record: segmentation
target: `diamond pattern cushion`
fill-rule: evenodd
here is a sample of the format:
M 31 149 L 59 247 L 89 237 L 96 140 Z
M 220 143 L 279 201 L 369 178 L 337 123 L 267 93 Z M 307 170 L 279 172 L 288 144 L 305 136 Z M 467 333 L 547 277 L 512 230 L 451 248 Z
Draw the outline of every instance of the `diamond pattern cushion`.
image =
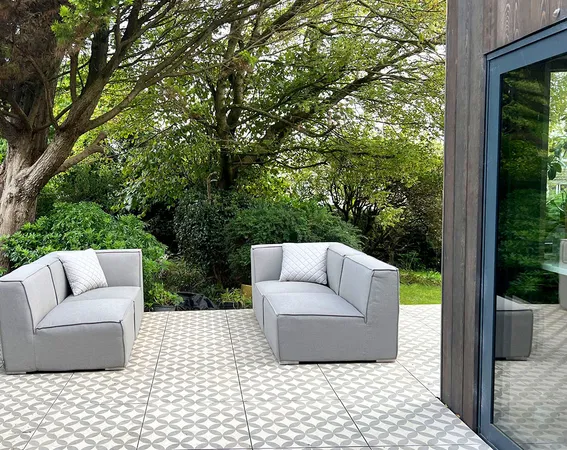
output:
M 284 243 L 282 246 L 283 251 L 282 268 L 280 277 L 280 281 L 294 281 L 309 282 L 323 284 L 327 284 L 327 278 L 326 267 L 328 243 L 306 243 L 300 244 Z
M 72 291 L 75 296 L 96 288 L 108 287 L 107 281 L 95 251 L 92 249 L 82 251 L 57 252 L 57 254 L 63 265 L 65 273 Z

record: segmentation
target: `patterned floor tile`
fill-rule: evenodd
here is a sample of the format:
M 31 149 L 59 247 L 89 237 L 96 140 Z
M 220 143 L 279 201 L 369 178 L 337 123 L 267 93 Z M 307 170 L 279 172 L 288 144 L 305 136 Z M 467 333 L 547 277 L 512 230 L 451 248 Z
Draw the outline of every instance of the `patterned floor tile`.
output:
M 433 399 L 408 402 L 387 401 L 369 402 L 344 402 L 346 408 L 370 446 L 418 446 L 482 444 L 480 438 L 438 400 Z
M 169 449 L 222 448 L 250 448 L 250 439 L 244 409 L 242 403 L 234 404 L 212 403 L 208 405 L 197 405 L 180 402 L 165 404 L 154 404 L 150 402 L 145 418 L 139 445 L 140 450 L 146 449 L 161 450 Z
M 336 400 L 330 401 L 307 402 L 300 402 L 245 404 L 253 447 L 258 448 L 320 447 L 355 446 L 363 446 L 367 444 L 340 402 Z
M 146 370 L 142 369 L 138 371 L 126 369 L 122 371 L 102 371 L 75 373 L 61 392 L 60 397 L 72 402 L 117 403 L 147 403 L 154 375 L 153 370 Z
M 162 372 L 157 370 L 153 384 L 150 401 L 155 400 L 167 401 L 173 403 L 178 402 L 182 402 L 194 404 L 210 403 L 211 401 L 224 402 L 240 402 L 242 399 L 238 376 L 236 369 L 229 371 L 225 369 L 221 371 L 212 371 L 189 374 L 184 371 L 172 372 L 166 370 Z
M 431 393 L 400 365 L 396 363 L 365 363 L 367 364 L 329 365 L 319 365 L 327 377 L 332 387 L 340 399 L 344 401 L 353 401 L 384 402 L 392 399 L 400 403 L 405 403 L 417 400 L 425 400 L 431 398 Z
M 134 405 L 114 404 L 100 404 L 96 403 L 57 401 L 53 406 L 33 436 L 26 449 L 59 449 L 63 448 L 82 449 L 136 449 L 139 438 L 146 406 L 139 404 Z
M 73 375 L 67 373 L 51 374 L 44 373 L 40 374 L 12 375 L 0 375 L 0 405 L 11 399 L 19 400 L 23 404 L 38 402 L 52 403 L 57 397 Z
M 522 449 L 525 450 L 567 450 L 567 442 L 562 442 L 564 443 L 545 444 L 537 443 L 523 443 L 522 445 Z
M 326 399 L 336 399 L 336 395 L 324 375 L 316 365 L 308 366 L 285 366 L 273 367 L 239 366 L 238 369 L 244 401 L 248 403 L 255 403 L 289 401 L 315 401 Z
M 438 445 L 430 446 L 398 446 L 372 447 L 371 450 L 492 450 L 492 447 L 484 443 L 478 443 L 476 444 L 460 444 L 444 446 L 443 445 L 437 446 Z
M 39 425 L 53 403 L 24 400 L 16 398 L 8 399 L 4 398 L 0 404 L 0 448 L 5 449 L 23 449 Z

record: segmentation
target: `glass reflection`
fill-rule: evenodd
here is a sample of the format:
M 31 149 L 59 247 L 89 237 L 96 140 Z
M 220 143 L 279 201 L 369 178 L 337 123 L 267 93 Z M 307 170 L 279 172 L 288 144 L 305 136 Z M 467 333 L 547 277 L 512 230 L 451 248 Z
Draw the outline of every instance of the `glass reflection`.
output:
M 567 176 L 567 59 L 561 57 L 507 73 L 502 77 L 500 153 L 498 192 L 498 210 L 495 319 L 494 402 L 493 423 L 523 448 L 544 448 L 567 449 Z

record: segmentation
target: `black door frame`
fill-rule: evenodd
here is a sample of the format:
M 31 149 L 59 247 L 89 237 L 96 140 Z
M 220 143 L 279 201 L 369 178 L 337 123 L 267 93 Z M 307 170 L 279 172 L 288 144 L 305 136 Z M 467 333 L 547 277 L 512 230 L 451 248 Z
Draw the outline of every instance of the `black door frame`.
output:
M 479 375 L 479 434 L 494 447 L 500 450 L 518 450 L 522 449 L 492 423 L 493 409 L 493 384 L 494 368 L 493 359 L 494 347 L 495 291 L 494 286 L 496 254 L 498 174 L 499 162 L 501 97 L 500 92 L 502 75 L 510 71 L 567 53 L 567 22 L 563 22 L 541 31 L 491 53 L 486 56 L 486 72 L 487 76 L 486 103 L 484 178 L 482 262 Z

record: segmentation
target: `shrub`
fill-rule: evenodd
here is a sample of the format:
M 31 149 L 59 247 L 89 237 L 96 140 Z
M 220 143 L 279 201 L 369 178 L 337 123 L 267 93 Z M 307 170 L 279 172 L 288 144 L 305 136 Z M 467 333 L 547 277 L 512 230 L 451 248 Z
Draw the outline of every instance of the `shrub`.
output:
M 1 246 L 8 257 L 13 268 L 30 263 L 42 256 L 53 251 L 70 250 L 80 250 L 88 248 L 99 249 L 140 248 L 143 253 L 144 285 L 145 297 L 148 304 L 152 302 L 152 290 L 159 281 L 159 277 L 164 268 L 165 260 L 165 246 L 161 244 L 150 234 L 144 230 L 144 223 L 135 216 L 129 215 L 115 217 L 104 212 L 98 204 L 82 202 L 80 203 L 56 203 L 53 209 L 48 215 L 40 217 L 36 222 L 24 225 L 20 231 L 4 239 Z
M 176 211 L 175 228 L 180 252 L 186 260 L 195 263 L 209 274 L 214 274 L 218 280 L 222 281 L 222 263 L 224 259 L 224 228 L 228 212 L 223 204 L 211 203 L 204 201 L 193 202 L 189 201 L 182 201 Z
M 181 201 L 175 212 L 175 231 L 180 253 L 186 261 L 202 269 L 206 276 L 214 278 L 217 283 L 223 284 L 227 281 L 228 275 L 227 254 L 225 232 L 228 221 L 232 219 L 238 210 L 247 206 L 250 201 L 239 194 L 231 193 L 217 193 L 210 198 L 190 192 Z
M 324 207 L 312 202 L 281 201 L 273 203 L 258 202 L 248 208 L 240 210 L 227 224 L 226 233 L 229 266 L 233 282 L 237 284 L 250 282 L 250 249 L 252 245 L 288 242 L 315 242 L 338 241 L 355 248 L 360 248 L 360 236 L 355 227 L 343 221 Z
M 197 292 L 203 288 L 206 281 L 204 273 L 200 268 L 192 266 L 192 265 L 181 258 L 174 258 L 166 261 L 162 272 L 160 278 L 166 288 L 171 291 L 178 292 Z

